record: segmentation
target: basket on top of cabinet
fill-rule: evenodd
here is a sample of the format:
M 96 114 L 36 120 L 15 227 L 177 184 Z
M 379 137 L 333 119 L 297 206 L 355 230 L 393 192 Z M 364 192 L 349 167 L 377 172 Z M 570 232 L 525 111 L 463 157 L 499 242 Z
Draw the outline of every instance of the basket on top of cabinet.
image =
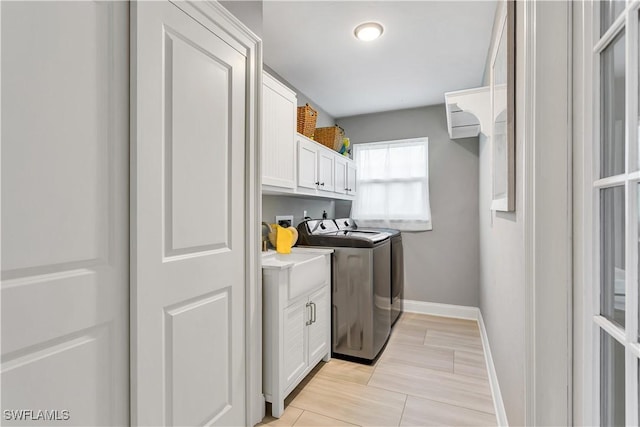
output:
M 313 139 L 314 135 L 317 118 L 317 111 L 314 109 L 307 103 L 306 105 L 297 108 L 297 132 L 309 138 Z
M 335 151 L 339 151 L 343 143 L 343 139 L 345 135 L 344 129 L 337 125 L 329 127 L 317 128 L 315 130 L 315 136 L 314 140 L 323 145 Z

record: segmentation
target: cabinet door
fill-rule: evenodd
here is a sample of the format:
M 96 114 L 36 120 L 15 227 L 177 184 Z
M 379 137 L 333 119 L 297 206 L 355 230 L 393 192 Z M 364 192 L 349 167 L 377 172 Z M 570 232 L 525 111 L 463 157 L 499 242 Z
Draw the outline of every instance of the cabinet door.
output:
M 312 143 L 303 139 L 298 139 L 298 186 L 316 190 L 318 180 L 317 176 L 318 156 L 318 148 Z
M 308 328 L 306 324 L 310 316 L 310 312 L 307 299 L 303 299 L 291 305 L 284 310 L 283 315 L 283 346 L 282 351 L 283 363 L 282 378 L 280 378 L 280 384 L 283 390 L 286 388 L 298 378 L 305 370 L 308 365 Z
M 334 183 L 335 185 L 334 192 L 343 194 L 347 192 L 347 160 L 341 156 L 335 156 L 334 161 L 335 175 L 335 179 Z
M 295 145 L 296 111 L 296 95 L 265 72 L 264 76 L 263 99 L 263 123 L 262 127 L 263 133 L 262 160 L 262 184 L 286 188 L 295 188 Z
M 324 150 L 320 150 L 318 156 L 318 183 L 319 181 L 318 189 L 322 191 L 328 191 L 333 192 L 335 187 L 334 182 L 334 154 L 330 152 Z
M 321 358 L 330 351 L 330 306 L 331 302 L 330 297 L 330 287 L 327 285 L 314 293 L 308 298 L 311 305 L 312 322 L 309 326 L 309 362 L 313 363 Z
M 350 160 L 347 164 L 347 184 L 346 186 L 347 190 L 347 194 L 352 195 L 356 195 L 356 169 L 355 164 Z

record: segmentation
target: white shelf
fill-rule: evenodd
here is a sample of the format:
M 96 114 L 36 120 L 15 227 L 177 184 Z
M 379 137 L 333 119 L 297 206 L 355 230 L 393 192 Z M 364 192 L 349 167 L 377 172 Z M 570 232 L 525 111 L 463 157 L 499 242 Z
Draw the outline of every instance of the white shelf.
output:
M 489 86 L 472 89 L 445 93 L 445 100 L 448 132 L 451 139 L 465 138 L 478 136 L 481 132 L 488 135 L 490 128 L 490 97 Z

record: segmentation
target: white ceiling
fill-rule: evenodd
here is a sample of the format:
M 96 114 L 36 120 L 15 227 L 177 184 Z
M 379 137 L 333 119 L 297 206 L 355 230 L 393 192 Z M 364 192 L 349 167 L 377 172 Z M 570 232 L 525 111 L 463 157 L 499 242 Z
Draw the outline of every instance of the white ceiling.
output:
M 264 62 L 331 115 L 337 118 L 361 114 L 444 103 L 444 92 L 481 86 L 490 40 L 496 4 L 495 0 L 477 1 L 274 1 L 264 0 L 263 7 Z M 364 21 L 376 21 L 382 23 L 385 29 L 382 37 L 375 41 L 366 43 L 354 39 L 353 29 Z

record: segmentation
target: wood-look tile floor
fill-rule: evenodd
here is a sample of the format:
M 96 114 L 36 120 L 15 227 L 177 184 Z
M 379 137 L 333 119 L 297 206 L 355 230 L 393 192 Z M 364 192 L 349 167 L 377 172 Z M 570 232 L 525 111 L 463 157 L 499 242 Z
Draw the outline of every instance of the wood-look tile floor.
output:
M 284 415 L 278 420 L 270 416 L 270 404 L 267 408 L 267 415 L 259 426 L 432 426 L 440 425 L 457 426 L 495 426 L 497 422 L 488 378 L 478 324 L 474 321 L 408 313 L 404 313 L 392 329 L 389 341 L 383 353 L 372 366 L 334 359 L 327 363 L 321 362 L 286 399 Z

